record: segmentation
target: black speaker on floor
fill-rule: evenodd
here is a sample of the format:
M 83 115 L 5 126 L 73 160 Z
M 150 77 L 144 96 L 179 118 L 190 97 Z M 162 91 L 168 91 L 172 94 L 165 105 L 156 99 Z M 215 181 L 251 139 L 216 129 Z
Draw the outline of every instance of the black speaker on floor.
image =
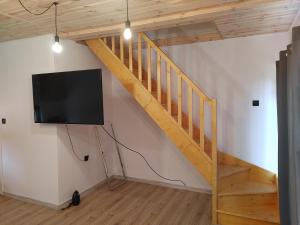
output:
M 80 203 L 80 195 L 78 191 L 77 190 L 73 193 L 71 205 L 76 206 L 78 206 Z

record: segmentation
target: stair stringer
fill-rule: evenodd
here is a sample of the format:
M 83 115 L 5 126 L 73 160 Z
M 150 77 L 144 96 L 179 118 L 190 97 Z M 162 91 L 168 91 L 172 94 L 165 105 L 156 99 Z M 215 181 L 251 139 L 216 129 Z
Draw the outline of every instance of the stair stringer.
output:
M 91 40 L 87 40 L 86 43 L 92 51 L 117 78 L 147 113 L 174 143 L 185 156 L 197 169 L 205 178 L 210 185 L 212 182 L 212 162 L 211 160 L 204 151 L 178 124 L 159 102 L 152 95 L 135 76 L 107 46 L 101 39 L 93 39 Z

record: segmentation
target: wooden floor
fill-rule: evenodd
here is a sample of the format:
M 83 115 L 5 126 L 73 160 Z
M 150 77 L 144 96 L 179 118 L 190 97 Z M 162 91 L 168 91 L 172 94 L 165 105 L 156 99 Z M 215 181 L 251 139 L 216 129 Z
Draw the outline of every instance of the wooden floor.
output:
M 174 189 L 135 182 L 129 182 L 111 193 L 106 186 L 100 187 L 82 199 L 80 206 L 70 208 L 64 211 L 58 211 L 32 204 L 19 201 L 8 197 L 0 196 L 0 225 L 87 225 L 91 224 L 112 225 L 210 225 L 211 211 L 211 200 L 210 195 L 187 191 Z

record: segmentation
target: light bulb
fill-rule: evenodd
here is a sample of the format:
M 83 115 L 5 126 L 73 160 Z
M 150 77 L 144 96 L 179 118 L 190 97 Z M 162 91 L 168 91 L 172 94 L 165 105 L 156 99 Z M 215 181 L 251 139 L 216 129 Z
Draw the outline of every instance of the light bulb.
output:
M 126 40 L 130 40 L 132 36 L 132 33 L 130 27 L 130 22 L 128 19 L 125 23 L 125 28 L 123 34 L 124 39 Z
M 59 37 L 57 36 L 55 36 L 55 42 L 52 46 L 52 51 L 56 53 L 61 53 L 63 49 L 63 48 L 59 41 Z
M 126 40 L 130 40 L 132 36 L 132 33 L 130 28 L 125 28 L 124 33 L 123 31 L 123 35 Z

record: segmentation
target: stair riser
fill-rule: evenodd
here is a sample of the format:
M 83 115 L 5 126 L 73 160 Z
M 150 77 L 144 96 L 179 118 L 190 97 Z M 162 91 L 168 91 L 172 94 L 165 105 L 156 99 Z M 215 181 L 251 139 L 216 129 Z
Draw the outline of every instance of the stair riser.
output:
M 279 225 L 278 223 L 274 223 L 263 221 L 255 220 L 241 217 L 230 215 L 229 215 L 218 213 L 218 224 L 223 225 Z
M 251 168 L 250 176 L 250 180 L 257 182 L 266 183 L 276 184 L 276 180 L 277 180 L 276 176 L 273 175 L 273 174 L 265 172 L 266 173 L 261 173 L 263 172 L 255 168 L 253 168 L 252 170 Z
M 222 152 L 219 152 L 218 157 L 219 163 L 225 164 L 228 165 L 237 166 L 250 167 L 251 169 L 250 173 L 250 177 L 249 179 L 253 181 L 265 183 L 271 183 L 276 184 L 276 179 L 277 179 L 274 175 L 274 173 L 267 171 L 258 167 L 252 165 L 246 162 Z
M 258 206 L 262 207 L 265 206 L 267 210 L 271 205 L 277 207 L 277 194 L 275 193 L 270 193 L 266 194 L 255 194 L 257 195 L 252 194 L 247 195 L 227 196 L 219 196 L 218 199 L 218 203 L 219 209 L 224 211 L 246 207 L 249 208 L 254 208 Z
M 232 174 L 232 175 L 221 178 L 218 181 L 218 185 L 219 191 L 221 191 L 235 184 L 246 182 L 249 178 L 249 172 L 247 171 L 242 171 L 244 172 L 235 173 L 237 174 Z

